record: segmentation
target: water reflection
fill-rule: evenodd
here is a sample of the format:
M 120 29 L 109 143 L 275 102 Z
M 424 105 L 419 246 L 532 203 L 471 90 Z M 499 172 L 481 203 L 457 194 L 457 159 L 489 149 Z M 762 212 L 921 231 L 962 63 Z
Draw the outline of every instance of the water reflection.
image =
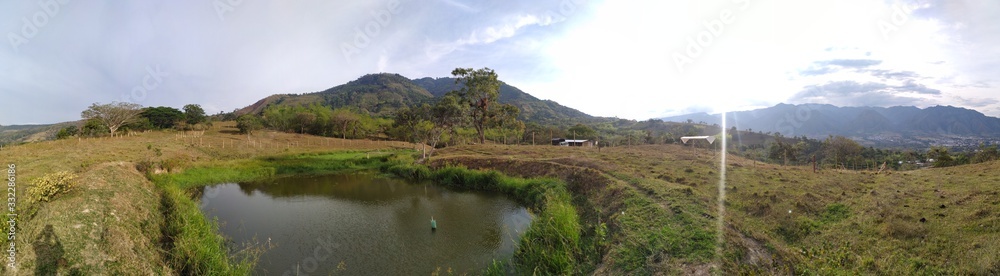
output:
M 531 221 L 526 209 L 499 195 L 471 192 L 456 192 L 425 183 L 407 183 L 401 180 L 377 177 L 371 173 L 356 174 L 286 178 L 265 182 L 216 185 L 204 188 L 202 195 L 203 209 L 208 216 L 219 218 L 221 232 L 238 244 L 255 238 L 263 240 L 269 239 L 278 246 L 263 255 L 258 270 L 261 274 L 280 275 L 287 271 L 294 276 L 296 268 L 302 274 L 397 275 L 412 275 L 429 274 L 439 267 L 445 272 L 449 268 L 457 274 L 478 272 L 489 265 L 492 260 L 508 259 L 515 252 L 517 240 Z M 438 231 L 430 231 L 430 220 L 432 216 L 438 221 Z

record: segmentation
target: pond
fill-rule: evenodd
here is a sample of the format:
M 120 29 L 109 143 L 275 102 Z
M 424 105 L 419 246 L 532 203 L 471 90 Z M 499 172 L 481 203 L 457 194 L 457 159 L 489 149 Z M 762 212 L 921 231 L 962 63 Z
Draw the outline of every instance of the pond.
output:
M 262 255 L 256 269 L 258 275 L 427 275 L 438 270 L 443 276 L 450 271 L 455 274 L 478 274 L 495 260 L 509 260 L 515 251 L 520 237 L 529 226 L 532 218 L 527 209 L 501 195 L 478 192 L 458 192 L 427 183 L 414 183 L 400 179 L 381 177 L 372 173 L 283 178 L 264 182 L 220 184 L 202 188 L 201 209 L 208 217 L 218 219 L 221 233 L 232 240 L 233 245 L 237 247 L 253 242 L 263 243 L 269 241 L 273 246 Z M 431 230 L 431 217 L 436 220 L 437 230 Z

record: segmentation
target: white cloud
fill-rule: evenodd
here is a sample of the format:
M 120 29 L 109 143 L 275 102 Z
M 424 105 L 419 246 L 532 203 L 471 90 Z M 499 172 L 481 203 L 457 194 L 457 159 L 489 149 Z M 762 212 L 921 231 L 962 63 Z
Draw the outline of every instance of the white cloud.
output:
M 446 4 L 459 9 L 463 11 L 473 13 L 478 11 L 479 10 L 475 9 L 468 5 L 455 0 L 439 0 L 442 2 Z

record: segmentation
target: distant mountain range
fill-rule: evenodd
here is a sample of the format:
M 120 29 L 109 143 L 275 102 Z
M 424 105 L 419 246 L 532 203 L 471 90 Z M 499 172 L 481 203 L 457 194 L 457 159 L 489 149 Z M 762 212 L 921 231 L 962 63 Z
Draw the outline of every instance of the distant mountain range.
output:
M 813 138 L 821 138 L 831 135 L 837 135 L 878 140 L 886 139 L 947 138 L 970 137 L 1000 137 L 1000 118 L 990 117 L 974 110 L 949 106 L 935 106 L 922 109 L 910 106 L 884 107 L 840 107 L 822 104 L 804 104 L 798 105 L 780 104 L 775 106 L 761 109 L 727 113 L 727 127 L 736 127 L 740 130 L 748 130 L 766 132 L 779 132 L 785 136 L 807 136 Z M 663 118 L 664 121 L 685 122 L 689 119 L 695 122 L 705 122 L 709 124 L 721 123 L 721 114 L 697 113 Z
M 377 116 L 391 116 L 393 112 L 399 108 L 424 103 L 431 103 L 448 92 L 460 89 L 453 78 L 421 78 L 412 80 L 397 74 L 381 73 L 365 75 L 353 81 L 318 92 L 302 94 L 290 94 L 272 95 L 235 112 L 239 115 L 250 113 L 258 114 L 268 107 L 274 105 L 307 105 L 313 103 L 323 104 L 335 108 L 351 106 Z M 595 118 L 578 110 L 564 106 L 550 100 L 541 100 L 501 81 L 499 102 L 516 105 L 521 111 L 519 116 L 522 120 L 544 124 L 564 125 L 569 123 L 590 121 Z
M 798 105 L 780 104 L 775 106 L 761 109 L 728 113 L 726 127 L 735 127 L 742 131 L 769 133 L 779 132 L 785 136 L 804 136 L 821 139 L 829 135 L 842 135 L 858 140 L 866 145 L 894 147 L 901 146 L 918 148 L 933 145 L 973 146 L 982 140 L 1000 142 L 1000 119 L 987 116 L 974 110 L 948 106 L 938 106 L 926 108 L 908 107 L 839 107 L 822 104 L 806 104 Z M 269 106 L 321 104 L 335 108 L 354 107 L 375 116 L 392 116 L 396 109 L 426 103 L 432 103 L 447 92 L 459 89 L 454 78 L 429 78 L 409 79 L 398 74 L 382 73 L 366 75 L 350 82 L 317 92 L 298 94 L 279 94 L 266 97 L 236 111 L 236 115 L 259 114 Z M 625 121 L 615 118 L 596 117 L 549 100 L 542 100 L 506 83 L 501 83 L 499 102 L 513 104 L 521 110 L 520 119 L 538 124 L 565 127 L 579 123 L 587 124 Z M 0 126 L 0 144 L 53 139 L 59 128 L 80 122 L 66 122 L 49 125 L 17 126 Z M 719 124 L 722 118 L 719 114 L 695 113 L 661 119 L 665 121 Z M 619 127 L 633 127 L 631 122 Z

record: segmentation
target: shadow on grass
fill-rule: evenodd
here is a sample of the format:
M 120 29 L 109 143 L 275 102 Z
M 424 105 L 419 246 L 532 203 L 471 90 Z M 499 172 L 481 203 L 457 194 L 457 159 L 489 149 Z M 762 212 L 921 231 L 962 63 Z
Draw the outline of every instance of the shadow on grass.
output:
M 47 225 L 39 236 L 31 245 L 37 257 L 37 263 L 34 275 L 57 275 L 58 268 L 66 265 L 66 261 L 63 257 L 65 252 L 61 243 L 57 235 L 55 234 L 53 226 L 51 224 Z

